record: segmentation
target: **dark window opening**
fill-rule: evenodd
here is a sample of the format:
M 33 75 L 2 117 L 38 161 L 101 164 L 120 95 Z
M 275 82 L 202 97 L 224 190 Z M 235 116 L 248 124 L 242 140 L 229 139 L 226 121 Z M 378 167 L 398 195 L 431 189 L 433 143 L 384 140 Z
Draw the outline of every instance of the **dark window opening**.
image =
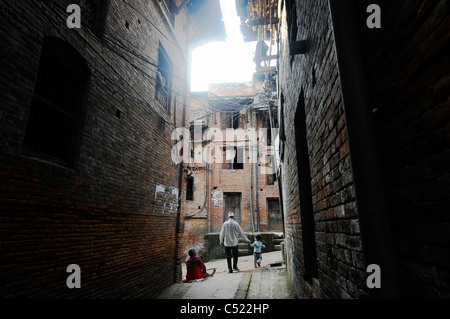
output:
M 240 112 L 238 111 L 234 111 L 232 114 L 232 128 L 234 129 L 238 129 L 240 126 Z
M 303 89 L 300 94 L 295 117 L 296 152 L 297 156 L 298 181 L 300 200 L 301 227 L 305 269 L 305 280 L 311 280 L 318 277 L 317 254 L 316 249 L 314 216 L 312 200 L 310 166 L 307 141 L 307 131 L 305 105 Z
M 193 177 L 189 177 L 187 178 L 186 191 L 186 200 L 191 201 L 194 199 L 194 179 Z
M 287 14 L 288 36 L 290 41 L 293 42 L 297 41 L 298 28 L 297 21 L 297 12 L 296 1 L 294 0 L 288 0 L 286 6 Z M 293 63 L 295 56 L 296 55 L 292 55 L 290 60 L 291 68 Z
M 267 146 L 272 146 L 272 130 L 270 120 L 270 118 L 268 114 L 265 120 L 265 124 L 264 126 L 266 130 L 266 140 Z
M 95 35 L 100 38 L 104 34 L 105 28 L 105 23 L 108 9 L 109 5 L 109 0 L 90 0 L 88 1 L 80 1 L 80 6 L 82 13 L 82 26 L 85 26 L 92 30 Z
M 177 6 L 174 0 L 158 0 L 163 3 L 163 7 L 170 20 L 170 23 L 173 25 L 175 23 L 175 19 L 177 12 Z
M 223 169 L 240 170 L 244 169 L 244 148 L 240 147 L 236 147 L 232 148 L 227 148 L 223 150 L 223 162 L 222 167 Z
M 208 124 L 205 122 L 197 122 L 197 121 L 190 125 L 190 133 L 191 139 L 192 141 L 201 142 L 203 138 L 203 136 L 205 132 L 208 128 Z
M 192 143 L 196 140 L 194 139 L 195 137 L 195 124 L 191 124 L 189 129 L 190 133 L 190 140 Z
M 279 140 L 280 138 L 279 145 L 279 152 L 280 160 L 284 162 L 284 142 L 286 139 L 285 131 L 284 116 L 284 96 L 281 92 L 280 99 L 279 122 Z
M 232 169 L 232 165 L 233 161 L 229 158 L 233 155 L 230 155 L 231 150 L 224 149 L 223 152 L 223 158 L 222 165 L 222 169 L 228 169 L 228 170 Z
M 235 129 L 241 128 L 240 127 L 240 112 L 238 111 L 232 111 L 234 112 L 226 113 L 222 113 L 221 115 L 222 129 L 224 130 L 228 128 Z
M 190 147 L 190 157 L 193 158 L 195 157 L 195 137 L 194 132 L 195 126 L 191 124 L 190 127 L 190 139 L 189 143 Z
M 238 170 L 240 170 L 244 169 L 244 148 L 236 148 L 235 146 L 235 155 L 233 163 L 233 169 Z
M 231 127 L 230 124 L 229 114 L 225 113 L 221 113 L 220 116 L 221 118 L 222 130 L 224 130 Z
M 287 0 L 287 7 L 286 5 L 287 13 L 288 34 L 290 41 L 296 41 L 297 39 L 298 28 L 297 21 L 297 12 L 296 1 L 294 0 Z
M 160 43 L 160 45 L 158 56 L 158 66 L 156 82 L 155 95 L 156 100 L 163 106 L 166 111 L 170 114 L 171 85 L 171 74 L 172 64 L 166 52 Z
M 195 150 L 198 145 L 202 145 L 206 143 L 203 139 L 205 132 L 208 128 L 207 124 L 208 123 L 195 121 L 194 124 L 191 124 L 189 129 L 190 131 L 190 140 L 191 154 L 191 158 L 195 158 Z
M 267 174 L 267 185 L 275 185 L 275 183 L 277 180 L 276 174 L 275 173 L 273 174 Z
M 89 76 L 89 70 L 83 58 L 66 42 L 57 38 L 49 37 L 44 39 L 38 72 L 29 114 L 24 140 L 23 147 L 27 149 L 63 160 L 67 165 L 72 165 L 77 141 L 80 129 L 80 121 L 87 80 Z
M 268 170 L 267 174 L 266 175 L 266 185 L 276 185 L 277 178 L 276 175 L 276 171 L 274 167 L 275 157 L 276 156 L 270 155 L 272 156 L 267 156 L 268 162 L 267 170 Z M 269 173 L 269 172 L 273 172 L 274 173 Z

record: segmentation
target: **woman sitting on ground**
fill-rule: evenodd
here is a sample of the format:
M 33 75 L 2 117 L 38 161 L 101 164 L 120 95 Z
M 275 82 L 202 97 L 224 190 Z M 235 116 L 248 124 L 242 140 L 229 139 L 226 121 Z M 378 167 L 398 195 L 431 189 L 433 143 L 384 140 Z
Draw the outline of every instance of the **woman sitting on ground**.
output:
M 195 248 L 191 248 L 188 252 L 189 257 L 186 259 L 186 263 L 187 273 L 185 282 L 189 282 L 194 280 L 208 278 L 206 277 L 211 277 L 215 274 L 216 270 L 215 268 L 214 268 L 212 273 L 210 274 L 206 272 L 206 267 L 203 262 L 201 258 L 197 256 Z

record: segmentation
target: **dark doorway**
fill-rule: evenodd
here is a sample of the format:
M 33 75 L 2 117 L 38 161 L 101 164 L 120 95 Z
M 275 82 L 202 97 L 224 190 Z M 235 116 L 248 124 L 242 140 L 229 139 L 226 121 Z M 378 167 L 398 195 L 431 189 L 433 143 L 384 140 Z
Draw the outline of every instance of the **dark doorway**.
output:
M 276 199 L 267 199 L 267 212 L 268 216 L 269 230 L 274 231 L 282 231 L 283 229 L 282 216 L 280 210 L 279 199 L 275 198 Z
M 241 193 L 224 193 L 224 203 L 225 201 L 224 210 L 224 220 L 225 222 L 228 218 L 228 212 L 232 211 L 235 215 L 235 221 L 241 224 Z
M 304 94 L 302 89 L 299 98 L 295 118 L 296 150 L 297 156 L 298 181 L 300 200 L 301 228 L 302 232 L 302 239 L 305 268 L 305 280 L 311 281 L 313 277 L 318 277 L 317 254 L 316 249 L 314 215 L 312 202 L 310 164 L 309 159 L 307 139 L 306 120 Z

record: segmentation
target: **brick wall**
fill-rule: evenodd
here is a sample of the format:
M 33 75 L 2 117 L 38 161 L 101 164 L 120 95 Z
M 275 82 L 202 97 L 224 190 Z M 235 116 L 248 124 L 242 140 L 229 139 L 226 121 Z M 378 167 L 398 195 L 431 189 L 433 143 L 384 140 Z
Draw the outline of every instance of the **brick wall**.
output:
M 400 289 L 405 298 L 448 298 L 449 259 L 448 239 L 449 169 L 447 164 L 449 157 L 449 102 L 448 59 L 449 39 L 448 31 L 450 6 L 448 1 L 431 0 L 427 1 L 359 1 L 356 5 L 366 74 L 378 153 L 381 165 L 400 283 Z M 360 241 L 358 216 L 352 179 L 352 172 L 341 95 L 330 16 L 327 1 L 284 1 L 281 18 L 280 99 L 286 135 L 284 158 L 282 169 L 288 272 L 297 297 L 347 298 L 365 298 L 368 292 L 365 283 L 364 242 Z M 311 192 L 314 220 L 314 238 L 318 264 L 317 280 L 305 280 L 306 266 L 303 249 L 305 240 L 301 198 L 302 187 L 299 183 L 296 148 L 296 127 L 301 127 L 301 117 L 295 118 L 296 108 L 305 104 L 306 137 L 311 179 Z M 286 12 L 292 3 L 296 4 L 298 32 L 296 40 L 307 40 L 308 47 L 306 55 L 289 56 L 288 39 L 294 30 L 288 26 L 292 16 L 287 19 Z M 368 29 L 366 7 L 373 2 L 380 5 L 382 17 L 382 29 Z
M 183 243 L 184 256 L 190 247 L 202 248 L 204 243 L 203 236 L 209 232 L 220 232 L 224 219 L 224 193 L 241 193 L 241 227 L 247 232 L 257 228 L 257 212 L 259 208 L 260 231 L 271 231 L 268 220 L 267 205 L 267 198 L 278 199 L 278 185 L 267 185 L 266 176 L 261 169 L 264 165 L 261 158 L 258 159 L 258 185 L 256 185 L 256 165 L 253 163 L 253 212 L 255 225 L 252 224 L 251 209 L 251 170 L 249 162 L 248 142 L 245 142 L 244 168 L 234 170 L 222 168 L 222 163 L 212 163 L 207 174 L 205 162 L 189 165 L 198 167 L 194 179 L 194 198 L 190 201 L 186 201 L 186 187 L 184 187 L 182 197 L 183 203 L 182 208 L 186 218 L 186 231 Z M 190 113 L 190 120 L 203 119 L 209 128 L 217 128 L 221 130 L 225 139 L 225 135 L 222 124 L 221 112 L 204 117 L 211 113 L 211 109 L 227 111 L 241 99 L 254 99 L 255 91 L 252 83 L 226 83 L 224 84 L 211 84 L 209 92 L 197 93 L 192 94 Z M 250 112 L 248 109 L 245 114 L 240 115 L 241 129 L 246 130 L 251 127 L 263 127 L 264 114 L 260 111 L 254 112 L 252 124 L 250 120 Z M 214 146 L 223 145 L 222 141 L 202 145 L 206 153 L 207 146 L 211 151 Z M 196 155 L 202 150 L 196 149 Z
M 173 143 L 170 138 L 173 125 L 183 125 L 183 109 L 187 102 L 184 95 L 186 62 L 183 50 L 187 48 L 186 30 L 178 36 L 181 41 L 179 46 L 163 17 L 156 1 L 134 2 L 130 5 L 120 1 L 111 1 L 105 23 L 105 33 L 99 37 L 83 26 L 81 30 L 69 30 L 66 25 L 65 7 L 49 3 L 29 1 L 6 1 L 2 6 L 2 23 L 0 27 L 2 52 L 1 82 L 0 139 L 0 186 L 1 236 L 0 253 L 2 257 L 0 294 L 4 297 L 80 297 L 115 298 L 154 297 L 177 278 L 181 280 L 181 269 L 176 259 L 180 252 L 176 251 L 178 167 L 171 164 L 171 150 Z M 73 167 L 64 166 L 22 147 L 44 36 L 55 36 L 68 42 L 87 61 L 91 74 L 87 87 L 82 117 L 83 122 Z M 169 114 L 155 100 L 155 80 L 159 41 L 163 45 L 173 64 L 172 100 Z M 81 268 L 81 289 L 68 289 L 66 267 L 70 264 L 78 264 Z M 183 12 L 177 18 L 175 31 L 184 30 L 185 16 Z
M 194 177 L 194 187 L 193 189 L 194 193 L 193 200 L 186 200 L 186 184 L 182 191 L 182 210 L 185 217 L 185 225 L 182 249 L 182 255 L 185 259 L 188 256 L 187 251 L 194 246 L 200 253 L 203 247 L 203 236 L 208 232 L 207 227 L 207 213 L 208 207 L 206 185 L 206 168 L 200 168 L 196 173 Z
M 400 287 L 405 297 L 412 298 L 450 298 L 449 275 L 450 255 L 448 234 L 450 230 L 448 213 L 450 188 L 449 168 L 450 150 L 450 125 L 449 80 L 450 62 L 448 53 L 449 47 L 450 3 L 446 1 L 404 1 L 373 1 L 380 5 L 383 14 L 382 28 L 373 32 L 363 28 L 363 40 L 371 102 L 371 107 L 376 110 L 373 116 L 389 209 L 389 215 L 393 230 L 394 244 L 399 269 Z M 360 16 L 364 18 L 363 11 L 368 2 L 364 0 L 360 5 Z
M 363 298 L 366 294 L 363 285 L 365 281 L 364 265 L 350 161 L 336 57 L 330 18 L 327 1 L 285 1 L 281 10 L 279 83 L 280 109 L 279 114 L 284 114 L 284 128 L 286 137 L 284 143 L 284 158 L 282 164 L 282 185 L 286 235 L 285 242 L 289 277 L 297 297 L 304 298 L 318 297 L 325 298 Z M 304 231 L 302 227 L 302 217 L 299 180 L 297 161 L 296 129 L 300 130 L 302 124 L 296 118 L 297 105 L 301 111 L 303 104 L 305 111 L 304 123 L 306 134 L 307 155 L 302 161 L 309 160 L 309 166 L 315 248 L 317 256 L 317 274 L 306 280 L 304 247 Z M 309 48 L 306 55 L 290 56 L 289 45 L 290 36 L 293 40 L 307 40 Z M 291 3 L 296 3 L 296 9 L 298 28 L 296 39 L 293 38 L 294 31 L 287 22 L 287 11 Z

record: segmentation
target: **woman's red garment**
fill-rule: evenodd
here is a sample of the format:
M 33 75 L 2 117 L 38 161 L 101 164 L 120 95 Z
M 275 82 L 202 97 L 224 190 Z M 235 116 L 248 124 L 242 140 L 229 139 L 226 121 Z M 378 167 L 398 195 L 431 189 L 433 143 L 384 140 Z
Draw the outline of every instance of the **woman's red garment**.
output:
M 190 281 L 200 279 L 206 278 L 207 276 L 207 274 L 203 273 L 201 268 L 199 267 L 194 267 L 196 268 L 191 268 L 187 269 L 186 281 Z
M 203 279 L 207 277 L 206 268 L 202 260 L 199 256 L 195 256 L 193 257 L 188 257 L 186 260 L 187 273 L 186 277 L 186 281 L 190 281 L 199 279 Z

